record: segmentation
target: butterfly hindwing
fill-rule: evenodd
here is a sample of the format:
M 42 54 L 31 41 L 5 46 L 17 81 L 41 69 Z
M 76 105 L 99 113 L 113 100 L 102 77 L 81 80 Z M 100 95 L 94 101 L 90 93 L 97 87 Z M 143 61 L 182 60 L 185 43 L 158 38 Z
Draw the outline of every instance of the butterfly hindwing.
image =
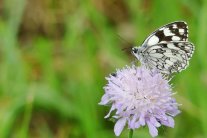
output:
M 147 62 L 146 64 L 151 68 L 156 68 L 160 70 L 160 72 L 164 73 L 169 74 L 176 72 L 179 72 L 184 69 L 188 66 L 189 60 L 192 56 L 194 49 L 194 47 L 192 43 L 183 41 L 181 42 L 173 42 L 161 43 L 151 46 L 147 47 L 143 52 L 143 55 Z

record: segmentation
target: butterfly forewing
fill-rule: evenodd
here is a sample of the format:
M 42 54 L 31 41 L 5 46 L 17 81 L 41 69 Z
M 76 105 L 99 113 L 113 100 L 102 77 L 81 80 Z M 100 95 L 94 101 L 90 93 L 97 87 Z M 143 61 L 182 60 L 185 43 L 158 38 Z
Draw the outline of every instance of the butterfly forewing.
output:
M 149 46 L 154 45 L 158 43 L 173 41 L 187 41 L 188 37 L 188 27 L 186 23 L 182 21 L 178 22 L 174 22 L 166 25 L 153 32 L 148 38 L 144 41 L 143 46 Z

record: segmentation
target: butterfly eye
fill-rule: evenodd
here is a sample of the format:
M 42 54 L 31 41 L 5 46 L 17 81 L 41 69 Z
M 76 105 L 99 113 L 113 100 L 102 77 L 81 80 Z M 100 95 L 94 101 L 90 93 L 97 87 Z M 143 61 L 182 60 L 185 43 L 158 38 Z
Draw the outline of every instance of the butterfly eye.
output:
M 136 48 L 132 48 L 133 53 L 135 53 L 135 55 L 138 51 L 138 49 Z

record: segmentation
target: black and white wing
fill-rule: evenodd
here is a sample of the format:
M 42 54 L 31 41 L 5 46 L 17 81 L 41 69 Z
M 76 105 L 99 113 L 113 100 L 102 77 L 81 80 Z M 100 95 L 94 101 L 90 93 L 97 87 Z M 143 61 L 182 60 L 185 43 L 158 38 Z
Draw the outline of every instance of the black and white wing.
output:
M 187 41 L 188 39 L 188 27 L 186 23 L 187 22 L 181 21 L 177 21 L 168 24 L 160 28 L 155 31 L 146 39 L 142 45 L 144 47 L 151 46 L 160 43 L 168 42 L 173 41 Z
M 182 42 L 174 42 L 160 43 L 150 46 L 149 46 L 143 51 L 143 55 L 146 61 L 146 64 L 151 68 L 157 68 L 162 73 L 167 74 L 171 74 L 175 72 L 179 72 L 183 70 L 187 67 L 189 63 L 189 59 L 191 58 L 194 51 L 194 47 L 192 43 L 184 41 L 180 41 Z
M 182 21 L 177 21 L 168 24 L 158 29 L 151 34 L 143 43 L 141 47 L 135 47 L 132 49 L 132 53 L 141 61 L 141 63 L 152 69 L 157 68 L 162 73 L 167 74 L 171 74 L 175 72 L 179 72 L 183 70 L 188 66 L 190 58 L 191 58 L 194 51 L 194 46 L 192 43 L 188 42 L 188 27 L 186 23 Z

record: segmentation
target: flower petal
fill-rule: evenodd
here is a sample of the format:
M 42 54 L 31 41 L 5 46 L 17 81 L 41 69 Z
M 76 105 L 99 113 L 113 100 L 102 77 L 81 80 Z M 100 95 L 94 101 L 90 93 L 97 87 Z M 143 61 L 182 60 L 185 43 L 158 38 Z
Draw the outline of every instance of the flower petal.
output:
M 149 130 L 150 133 L 152 137 L 156 137 L 158 135 L 158 131 L 156 127 L 151 124 L 152 123 L 148 121 L 147 123 Z
M 170 111 L 168 111 L 168 114 L 174 117 L 175 116 L 179 114 L 180 113 L 182 112 L 179 110 L 175 107 L 173 107 L 175 108 Z
M 113 110 L 115 110 L 115 105 L 113 104 L 109 112 L 104 118 L 108 118 Z
M 140 123 L 139 122 L 135 122 L 134 126 L 135 128 L 139 128 L 140 127 Z
M 173 128 L 174 128 L 174 119 L 172 117 L 168 116 L 168 122 L 167 120 L 168 124 L 165 125 Z
M 116 136 L 119 136 L 121 133 L 126 123 L 126 118 L 123 118 L 119 119 L 116 123 L 114 127 L 114 132 Z
M 135 128 L 135 124 L 137 119 L 137 115 L 134 115 L 131 120 L 128 121 L 128 124 L 130 129 L 134 129 Z
M 155 117 L 150 117 L 150 122 L 156 127 L 160 127 L 161 125 L 156 119 Z
M 139 120 L 139 122 L 143 127 L 145 124 L 145 122 L 144 113 L 141 113 Z
M 104 94 L 102 97 L 101 102 L 99 102 L 99 105 L 105 105 L 110 101 L 109 96 L 108 94 Z

